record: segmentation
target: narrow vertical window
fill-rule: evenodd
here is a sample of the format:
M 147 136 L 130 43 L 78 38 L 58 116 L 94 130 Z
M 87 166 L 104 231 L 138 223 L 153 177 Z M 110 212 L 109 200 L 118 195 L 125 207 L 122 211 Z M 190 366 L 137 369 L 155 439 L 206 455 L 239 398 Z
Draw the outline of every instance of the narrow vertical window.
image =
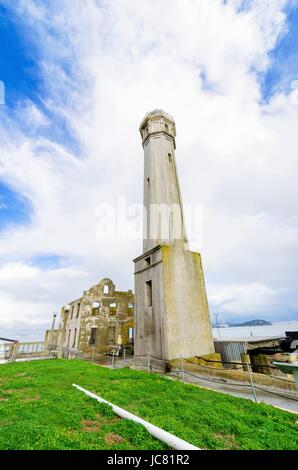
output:
M 70 344 L 71 330 L 71 329 L 69 329 L 68 336 L 67 346 L 68 348 Z
M 152 281 L 150 280 L 145 283 L 145 290 L 146 306 L 152 306 Z
M 77 330 L 76 327 L 74 331 L 73 346 L 71 347 L 75 348 L 76 342 Z
M 76 318 L 80 317 L 79 316 L 80 310 L 80 303 L 78 303 L 77 306 L 77 311 Z

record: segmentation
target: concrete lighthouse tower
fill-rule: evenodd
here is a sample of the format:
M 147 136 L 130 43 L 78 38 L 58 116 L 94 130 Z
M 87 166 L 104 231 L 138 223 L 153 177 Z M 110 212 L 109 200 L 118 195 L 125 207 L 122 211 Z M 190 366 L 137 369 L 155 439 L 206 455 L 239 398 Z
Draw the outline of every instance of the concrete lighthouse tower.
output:
M 184 220 L 182 203 L 175 159 L 175 143 L 176 131 L 174 119 L 162 110 L 156 110 L 146 115 L 140 125 L 140 130 L 144 152 L 144 229 L 143 254 L 134 260 L 135 266 L 135 355 L 140 356 L 148 354 L 167 361 L 177 359 L 182 355 L 186 358 L 214 353 L 211 325 L 200 254 L 189 251 Z

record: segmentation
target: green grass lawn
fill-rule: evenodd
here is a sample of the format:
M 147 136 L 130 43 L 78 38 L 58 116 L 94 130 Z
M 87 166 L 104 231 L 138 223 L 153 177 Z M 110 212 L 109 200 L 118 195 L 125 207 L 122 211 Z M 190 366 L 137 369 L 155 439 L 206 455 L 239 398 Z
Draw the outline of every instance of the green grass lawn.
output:
M 165 445 L 150 436 L 142 426 L 131 421 L 118 418 L 108 405 L 101 404 L 71 386 L 76 383 L 89 390 L 201 448 L 208 449 L 298 449 L 298 435 L 297 416 L 274 408 L 265 404 L 255 404 L 251 401 L 217 393 L 212 391 L 164 378 L 157 375 L 125 369 L 119 370 L 112 370 L 75 360 L 49 360 L 0 365 L 0 449 L 168 449 Z

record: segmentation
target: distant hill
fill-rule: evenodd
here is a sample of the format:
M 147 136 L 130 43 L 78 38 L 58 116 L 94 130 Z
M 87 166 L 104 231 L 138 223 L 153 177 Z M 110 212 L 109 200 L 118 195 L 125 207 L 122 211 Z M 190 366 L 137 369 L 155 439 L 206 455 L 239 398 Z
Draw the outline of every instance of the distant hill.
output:
M 235 327 L 235 326 L 239 327 L 252 326 L 267 326 L 272 325 L 272 323 L 268 321 L 257 319 L 256 320 L 252 320 L 241 323 L 229 323 L 230 328 L 231 327 Z

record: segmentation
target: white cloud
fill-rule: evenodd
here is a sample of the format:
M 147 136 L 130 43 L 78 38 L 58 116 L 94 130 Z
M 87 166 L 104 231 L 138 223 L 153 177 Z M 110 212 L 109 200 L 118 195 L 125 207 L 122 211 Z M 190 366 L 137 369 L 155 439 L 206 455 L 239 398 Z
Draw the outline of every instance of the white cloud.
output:
M 38 269 L 35 267 L 25 265 L 19 262 L 11 262 L 0 268 L 0 281 L 20 280 L 24 280 L 33 279 L 38 275 Z
M 95 208 L 100 203 L 115 203 L 119 195 L 134 203 L 142 201 L 142 150 L 137 126 L 145 113 L 154 108 L 163 108 L 175 117 L 177 126 L 177 156 L 184 201 L 204 204 L 204 246 L 194 240 L 193 247 L 202 251 L 212 310 L 222 304 L 226 313 L 268 312 L 273 316 L 290 310 L 297 307 L 295 294 L 297 247 L 296 185 L 297 159 L 295 154 L 298 107 L 292 96 L 277 95 L 267 104 L 261 104 L 259 76 L 270 64 L 270 51 L 287 28 L 284 7 L 287 1 L 255 0 L 250 8 L 240 10 L 244 3 L 236 0 L 225 5 L 219 0 L 182 0 L 132 2 L 127 0 L 97 1 L 63 0 L 39 3 L 33 0 L 18 0 L 13 7 L 28 36 L 38 47 L 44 92 L 42 97 L 45 108 L 53 117 L 52 123 L 36 105 L 25 103 L 12 123 L 4 124 L 1 131 L 0 176 L 30 201 L 34 212 L 31 225 L 7 229 L 1 236 L 0 251 L 3 261 L 0 289 L 6 302 L 0 321 L 6 321 L 8 311 L 11 319 L 19 319 L 20 295 L 25 297 L 34 322 L 49 317 L 52 310 L 80 295 L 82 290 L 106 276 L 112 277 L 120 289 L 131 288 L 133 284 L 132 258 L 141 252 L 141 243 L 130 241 L 102 241 L 95 238 Z M 56 123 L 57 117 L 64 119 L 68 129 L 79 143 L 79 151 L 70 150 L 69 145 L 52 141 L 43 130 Z M 56 253 L 67 258 L 69 265 L 65 272 L 59 268 L 48 271 L 28 265 L 29 258 L 42 253 Z M 32 276 L 31 284 L 25 274 Z
M 266 316 L 272 312 L 268 312 L 268 302 L 274 303 L 278 294 L 279 293 L 262 284 L 256 283 L 247 283 L 249 284 L 227 285 L 213 285 L 210 294 L 210 300 L 222 314 L 222 315 L 229 314 L 239 315 L 239 310 L 245 313 L 246 317 L 251 316 L 256 317 L 260 313 Z

